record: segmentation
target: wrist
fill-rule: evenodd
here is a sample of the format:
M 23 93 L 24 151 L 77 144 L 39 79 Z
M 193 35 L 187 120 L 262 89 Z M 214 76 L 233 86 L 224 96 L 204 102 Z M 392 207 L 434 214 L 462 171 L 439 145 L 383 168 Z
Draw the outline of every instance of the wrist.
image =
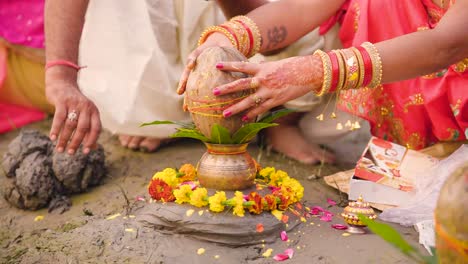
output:
M 76 84 L 77 82 L 77 70 L 71 68 L 64 65 L 56 65 L 56 66 L 46 69 L 45 76 L 46 85 L 53 83 L 59 82 L 64 83 L 72 83 Z

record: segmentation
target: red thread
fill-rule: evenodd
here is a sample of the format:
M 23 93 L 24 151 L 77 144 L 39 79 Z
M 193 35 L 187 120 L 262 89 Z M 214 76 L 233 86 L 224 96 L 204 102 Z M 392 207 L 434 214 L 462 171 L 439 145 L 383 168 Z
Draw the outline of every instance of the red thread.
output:
M 85 68 L 88 66 L 80 66 L 72 62 L 65 60 L 56 60 L 54 61 L 50 61 L 46 63 L 45 68 L 46 70 L 54 66 L 65 66 L 70 67 L 78 71 L 83 68 Z

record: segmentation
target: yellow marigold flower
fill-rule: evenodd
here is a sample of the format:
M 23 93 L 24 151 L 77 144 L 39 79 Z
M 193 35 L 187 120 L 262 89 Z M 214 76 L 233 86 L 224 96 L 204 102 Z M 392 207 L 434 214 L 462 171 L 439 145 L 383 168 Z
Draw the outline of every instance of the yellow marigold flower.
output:
M 292 199 L 291 198 L 292 202 L 297 202 L 301 200 L 303 198 L 304 188 L 300 183 L 300 182 L 293 178 L 288 177 L 288 178 L 283 179 L 283 181 L 279 184 L 283 187 L 289 187 L 284 189 L 289 189 L 293 198 Z
M 196 188 L 192 193 L 190 197 L 190 204 L 197 207 L 202 207 L 207 205 L 208 203 L 207 197 L 208 197 L 206 188 Z
M 190 195 L 192 191 L 192 189 L 190 185 L 185 184 L 183 185 L 182 185 L 177 189 L 173 191 L 173 193 L 176 199 L 175 202 L 179 204 L 190 202 Z
M 195 180 L 196 176 L 196 168 L 191 164 L 185 164 L 181 166 L 179 170 L 180 173 L 184 174 L 180 179 L 179 177 L 180 182 L 191 181 Z
M 262 178 L 267 178 L 271 174 L 275 172 L 275 168 L 271 167 L 267 167 L 262 169 L 259 171 L 260 176 L 264 177 Z
M 233 199 L 234 203 L 233 214 L 237 216 L 243 217 L 245 212 L 244 210 L 243 201 L 244 203 L 243 193 L 239 191 L 237 191 L 235 192 L 235 196 Z
M 281 170 L 279 170 L 270 175 L 270 183 L 268 184 L 272 185 L 277 186 L 280 182 L 289 177 L 287 173 Z
M 162 179 L 168 184 L 173 187 L 174 187 L 181 182 L 179 180 L 177 177 L 177 173 L 175 169 L 171 168 L 167 168 L 162 171 L 163 174 Z
M 224 191 L 217 191 L 214 195 L 208 198 L 209 203 L 209 207 L 211 211 L 216 212 L 221 212 L 223 211 L 225 206 L 223 204 L 227 199 Z

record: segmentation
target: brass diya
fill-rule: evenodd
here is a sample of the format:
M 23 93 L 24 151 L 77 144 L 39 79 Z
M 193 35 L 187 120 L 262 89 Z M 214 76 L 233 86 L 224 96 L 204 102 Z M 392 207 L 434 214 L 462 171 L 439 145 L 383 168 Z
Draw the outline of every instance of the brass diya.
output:
M 205 143 L 207 150 L 202 157 L 197 165 L 197 175 L 200 183 L 203 187 L 221 190 L 241 190 L 253 186 L 256 174 L 256 163 L 247 151 L 248 143 L 242 144 L 217 144 Z
M 354 202 L 350 202 L 348 206 L 344 210 L 341 214 L 345 221 L 349 226 L 348 232 L 356 234 L 362 234 L 366 233 L 366 224 L 361 221 L 358 217 L 358 214 L 364 215 L 366 217 L 372 220 L 376 219 L 377 216 L 374 211 L 367 202 L 364 202 L 362 196 L 359 196 L 358 200 Z

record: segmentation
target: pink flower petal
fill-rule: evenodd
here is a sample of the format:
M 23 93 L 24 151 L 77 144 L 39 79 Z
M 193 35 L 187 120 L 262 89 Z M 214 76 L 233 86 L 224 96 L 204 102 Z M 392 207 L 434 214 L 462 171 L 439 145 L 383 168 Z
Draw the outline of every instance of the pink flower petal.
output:
M 339 224 L 333 224 L 331 227 L 335 229 L 341 230 L 345 230 L 349 228 L 345 225 Z
M 136 199 L 135 197 L 136 201 L 140 201 L 144 202 L 145 200 L 146 199 L 142 196 L 136 196 Z
M 270 186 L 268 187 L 271 191 L 272 192 L 282 189 L 279 187 Z
M 281 231 L 280 236 L 282 241 L 287 241 L 288 240 L 288 236 L 286 232 L 285 231 Z
M 291 259 L 293 257 L 294 253 L 294 249 L 290 248 L 286 249 L 284 253 Z
M 324 211 L 325 210 L 321 207 L 319 206 L 315 206 L 310 210 L 310 214 L 314 215 L 318 215 L 319 213 Z
M 180 184 L 181 185 L 187 185 L 191 186 L 191 189 L 194 190 L 197 188 L 197 184 L 195 182 L 191 181 L 187 181 Z
M 273 259 L 277 261 L 283 261 L 289 259 L 289 256 L 284 254 L 278 254 L 274 256 Z
M 330 206 L 335 206 L 337 203 L 333 200 L 329 198 L 328 197 L 327 202 Z
M 326 210 L 323 210 L 323 214 L 326 215 L 334 216 L 335 215 L 331 212 Z
M 325 214 L 321 216 L 320 219 L 321 221 L 330 222 L 332 220 L 332 216 L 328 214 Z

